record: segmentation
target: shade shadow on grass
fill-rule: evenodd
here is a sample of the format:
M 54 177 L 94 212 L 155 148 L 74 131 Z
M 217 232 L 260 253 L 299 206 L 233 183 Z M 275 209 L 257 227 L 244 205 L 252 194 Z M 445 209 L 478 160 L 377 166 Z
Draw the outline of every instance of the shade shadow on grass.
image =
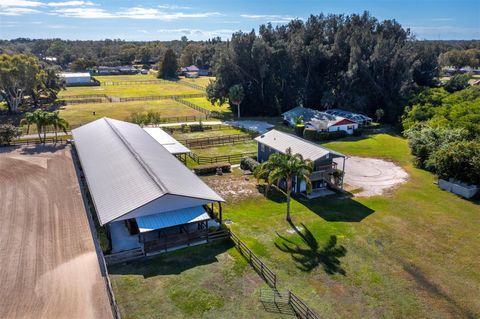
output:
M 225 252 L 230 248 L 234 247 L 234 243 L 230 240 L 225 240 L 208 244 L 200 245 L 187 248 L 136 261 L 109 267 L 110 274 L 129 275 L 141 275 L 146 278 L 162 275 L 176 275 L 193 268 L 218 262 L 217 256 Z
M 302 245 L 298 245 L 291 240 L 277 233 L 282 243 L 275 243 L 276 247 L 283 252 L 290 253 L 292 258 L 297 264 L 297 268 L 305 272 L 309 272 L 321 265 L 327 274 L 332 275 L 338 273 L 345 276 L 346 272 L 341 266 L 340 258 L 345 256 L 347 251 L 345 247 L 337 244 L 337 237 L 333 234 L 322 248 L 318 242 L 310 230 L 302 223 L 303 232 L 295 224 L 290 224 L 295 232 L 300 238 L 302 242 Z
M 22 148 L 21 154 L 24 155 L 30 155 L 44 153 L 54 153 L 65 148 L 67 144 L 63 142 L 59 141 L 58 143 L 54 144 L 36 144 L 28 145 Z
M 359 222 L 376 211 L 349 197 L 341 196 L 330 196 L 328 197 L 314 199 L 298 198 L 298 202 L 325 220 L 331 222 Z

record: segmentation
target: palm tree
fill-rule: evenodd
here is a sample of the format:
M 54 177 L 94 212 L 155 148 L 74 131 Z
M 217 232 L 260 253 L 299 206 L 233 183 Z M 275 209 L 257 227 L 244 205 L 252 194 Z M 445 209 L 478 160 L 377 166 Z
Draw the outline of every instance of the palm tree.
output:
M 313 163 L 309 160 L 304 160 L 301 154 L 292 154 L 291 148 L 287 148 L 285 154 L 278 153 L 270 155 L 269 160 L 258 166 L 254 173 L 255 177 L 258 179 L 264 179 L 269 185 L 278 184 L 282 181 L 286 181 L 287 203 L 287 211 L 286 220 L 291 223 L 290 208 L 291 195 L 294 178 L 305 181 L 307 188 L 307 192 L 310 192 L 312 186 L 310 176 L 313 169 Z
M 235 85 L 233 85 L 229 90 L 229 99 L 233 104 L 237 106 L 237 110 L 238 118 L 240 118 L 241 114 L 240 109 L 240 105 L 243 100 L 244 96 L 245 96 L 243 87 L 239 84 Z
M 27 134 L 29 133 L 30 125 L 36 124 L 37 132 L 40 142 L 45 142 L 46 132 L 46 125 L 48 125 L 48 112 L 43 111 L 43 110 L 38 109 L 33 112 L 26 112 L 24 117 L 21 122 L 23 126 L 23 124 L 27 124 Z M 43 130 L 44 134 L 43 140 L 41 134 Z
M 53 111 L 55 112 L 48 113 L 47 125 L 52 125 L 54 129 L 55 133 L 55 144 L 58 140 L 58 134 L 57 134 L 59 129 L 62 130 L 67 136 L 67 130 L 69 126 L 69 123 L 64 119 L 59 116 L 59 111 Z

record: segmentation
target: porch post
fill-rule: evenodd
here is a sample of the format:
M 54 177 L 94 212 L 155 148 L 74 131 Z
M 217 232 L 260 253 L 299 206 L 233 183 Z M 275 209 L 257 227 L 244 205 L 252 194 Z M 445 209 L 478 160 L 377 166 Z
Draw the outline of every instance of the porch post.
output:
M 341 188 L 343 191 L 343 186 L 345 171 L 345 164 L 346 158 L 344 155 L 343 160 L 342 176 L 341 183 Z
M 217 202 L 219 203 L 219 222 L 221 226 L 222 223 L 222 206 L 221 202 Z

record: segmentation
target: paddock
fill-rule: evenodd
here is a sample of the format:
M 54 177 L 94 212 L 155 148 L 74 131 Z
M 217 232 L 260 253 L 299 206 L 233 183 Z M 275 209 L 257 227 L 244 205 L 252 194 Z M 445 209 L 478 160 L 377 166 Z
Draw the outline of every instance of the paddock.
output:
M 0 234 L 0 280 L 2 287 L 0 291 L 0 318 L 113 318 L 104 280 L 102 276 L 77 178 L 71 156 L 70 145 L 48 146 L 37 146 L 0 148 L 0 216 L 2 223 L 2 230 Z

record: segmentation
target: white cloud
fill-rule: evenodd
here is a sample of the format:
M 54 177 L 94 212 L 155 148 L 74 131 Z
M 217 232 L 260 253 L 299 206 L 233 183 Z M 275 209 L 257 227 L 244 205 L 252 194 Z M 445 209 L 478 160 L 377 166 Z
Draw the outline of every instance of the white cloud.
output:
M 13 7 L 5 7 L 7 8 L 2 8 L 1 12 L 0 10 L 0 15 L 9 16 L 17 16 L 25 14 L 31 14 L 40 13 L 41 11 L 34 9 L 29 8 Z
M 0 3 L 0 8 L 17 7 L 38 7 L 43 5 L 43 3 L 38 1 L 17 0 L 16 0 L 1 0 Z
M 57 7 L 76 6 L 91 6 L 96 5 L 92 2 L 90 1 L 66 1 L 62 2 L 48 2 L 47 5 L 53 7 Z
M 82 8 L 78 7 L 80 8 L 73 8 L 59 9 L 52 11 L 52 14 L 59 15 L 64 17 L 83 18 L 93 19 L 96 18 L 114 18 L 115 16 L 102 9 L 98 8 Z
M 210 30 L 192 29 L 186 28 L 183 28 L 179 29 L 158 29 L 157 32 L 167 34 L 181 35 L 192 36 L 215 37 L 218 36 L 229 36 L 233 33 L 237 31 L 236 30 L 224 29 Z
M 282 15 L 265 15 L 245 14 L 241 14 L 240 17 L 248 19 L 259 20 L 261 20 L 274 23 L 286 23 L 298 18 Z
M 185 6 L 172 5 L 168 4 L 162 4 L 164 5 L 159 5 L 156 7 L 163 9 L 177 10 L 182 9 L 192 9 L 191 7 Z
M 138 7 L 126 8 L 121 11 L 110 12 L 100 8 L 92 8 L 79 7 L 75 8 L 69 8 L 52 10 L 52 13 L 60 16 L 69 17 L 89 19 L 104 18 L 123 18 L 141 20 L 156 20 L 169 21 L 188 18 L 205 18 L 222 15 L 217 12 L 189 13 L 175 12 L 165 12 L 155 8 L 148 8 Z

